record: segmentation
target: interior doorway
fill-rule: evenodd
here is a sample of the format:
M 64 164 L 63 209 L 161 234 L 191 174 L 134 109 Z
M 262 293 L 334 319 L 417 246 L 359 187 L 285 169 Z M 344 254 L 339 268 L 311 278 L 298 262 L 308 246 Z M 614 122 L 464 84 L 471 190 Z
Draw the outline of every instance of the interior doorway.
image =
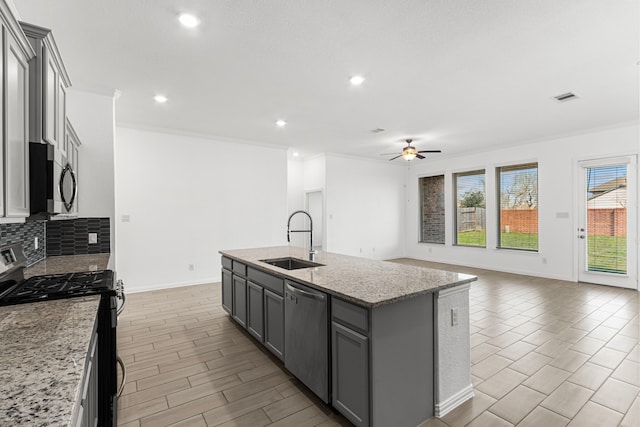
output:
M 580 188 L 578 207 L 578 226 L 577 230 L 578 246 L 578 281 L 638 289 L 637 274 L 638 265 L 637 252 L 637 176 L 635 155 L 622 157 L 580 161 L 578 169 Z
M 315 191 L 307 191 L 305 194 L 305 207 L 311 216 L 313 221 L 313 245 L 315 250 L 324 250 L 324 205 L 323 190 L 317 190 Z

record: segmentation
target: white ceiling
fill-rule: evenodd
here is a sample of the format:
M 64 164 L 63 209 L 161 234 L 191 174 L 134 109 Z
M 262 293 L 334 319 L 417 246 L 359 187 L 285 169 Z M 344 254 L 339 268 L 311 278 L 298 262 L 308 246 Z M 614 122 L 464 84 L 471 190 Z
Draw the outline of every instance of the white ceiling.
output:
M 480 150 L 490 146 L 510 145 L 639 121 L 640 2 L 633 0 L 348 0 L 13 0 L 23 21 L 52 28 L 73 83 L 80 88 L 114 88 L 122 92 L 115 109 L 118 124 L 161 129 L 287 146 L 308 155 L 319 152 L 358 154 L 380 159 L 379 153 L 401 150 L 403 138 L 414 137 L 418 149 L 442 149 L 444 155 Z M 185 11 L 196 13 L 203 23 L 191 31 L 178 24 L 177 13 Z M 581 98 L 560 104 L 551 97 L 571 91 Z M 367 77 L 362 87 L 352 87 L 347 79 L 357 73 Z M 166 94 L 170 101 L 162 106 L 152 100 L 156 93 Z M 276 118 L 289 122 L 285 129 L 274 126 Z M 371 133 L 374 128 L 385 128 L 385 133 Z

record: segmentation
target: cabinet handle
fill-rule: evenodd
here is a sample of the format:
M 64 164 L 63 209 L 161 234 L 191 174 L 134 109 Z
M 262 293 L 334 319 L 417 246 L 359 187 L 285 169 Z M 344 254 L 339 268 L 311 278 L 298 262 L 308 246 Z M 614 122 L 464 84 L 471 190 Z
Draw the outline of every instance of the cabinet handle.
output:
M 126 381 L 126 370 L 125 365 L 123 361 L 120 356 L 117 356 L 117 362 L 120 367 L 121 367 L 122 373 L 122 381 L 120 386 L 118 390 L 117 397 L 119 398 L 123 392 Z

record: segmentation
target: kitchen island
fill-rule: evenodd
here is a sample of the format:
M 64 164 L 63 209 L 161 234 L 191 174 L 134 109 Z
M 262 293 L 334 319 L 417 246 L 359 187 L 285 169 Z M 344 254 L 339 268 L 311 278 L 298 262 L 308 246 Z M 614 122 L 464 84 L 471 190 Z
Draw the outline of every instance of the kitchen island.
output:
M 291 338 L 282 331 L 289 329 L 284 316 L 284 306 L 297 298 L 288 292 L 292 285 L 327 294 L 329 333 L 325 336 L 324 325 L 318 325 L 319 335 L 316 340 L 328 340 L 331 404 L 357 426 L 415 426 L 434 415 L 441 416 L 473 396 L 470 373 L 469 316 L 468 288 L 476 276 L 323 252 L 318 253 L 313 261 L 320 265 L 292 270 L 282 268 L 265 261 L 293 258 L 307 260 L 307 251 L 302 248 L 284 246 L 222 251 L 222 270 L 223 306 L 237 322 L 287 364 L 288 356 L 282 341 Z

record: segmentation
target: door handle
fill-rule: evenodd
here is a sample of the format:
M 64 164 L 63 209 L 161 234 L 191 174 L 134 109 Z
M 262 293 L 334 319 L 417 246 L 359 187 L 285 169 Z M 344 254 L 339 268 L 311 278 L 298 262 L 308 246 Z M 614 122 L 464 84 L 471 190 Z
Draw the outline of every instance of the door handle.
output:
M 579 235 L 578 238 L 583 239 L 585 239 L 585 235 Z

